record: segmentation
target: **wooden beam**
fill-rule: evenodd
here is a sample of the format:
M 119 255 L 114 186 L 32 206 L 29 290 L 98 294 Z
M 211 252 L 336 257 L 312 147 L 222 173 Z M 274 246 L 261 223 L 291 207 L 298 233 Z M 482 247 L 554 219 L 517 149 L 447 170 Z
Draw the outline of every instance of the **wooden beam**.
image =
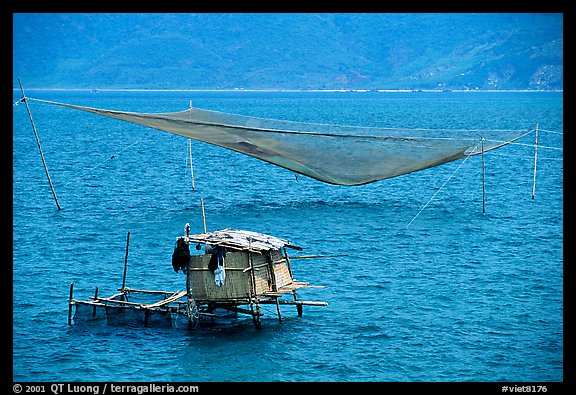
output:
M 254 311 L 246 309 L 236 306 L 231 305 L 229 306 L 222 306 L 221 308 L 235 312 L 255 316 L 263 316 L 263 313 L 258 310 Z
M 278 300 L 278 304 L 285 305 L 297 305 L 303 306 L 301 305 L 316 306 L 327 306 L 328 304 L 327 302 L 319 301 L 312 301 L 296 300 L 290 301 L 292 300 Z M 259 303 L 262 304 L 276 304 L 276 300 L 260 300 Z
M 174 301 L 183 297 L 187 294 L 187 291 L 183 291 L 174 294 L 171 296 L 161 301 L 152 304 L 142 305 L 143 308 L 148 308 L 146 309 L 157 307 L 159 307 Z
M 125 287 L 124 289 L 124 293 L 140 293 L 159 294 L 164 294 L 171 295 L 175 293 L 174 291 L 164 291 L 148 290 L 144 290 L 136 289 Z M 119 288 L 117 290 L 121 291 L 123 289 Z

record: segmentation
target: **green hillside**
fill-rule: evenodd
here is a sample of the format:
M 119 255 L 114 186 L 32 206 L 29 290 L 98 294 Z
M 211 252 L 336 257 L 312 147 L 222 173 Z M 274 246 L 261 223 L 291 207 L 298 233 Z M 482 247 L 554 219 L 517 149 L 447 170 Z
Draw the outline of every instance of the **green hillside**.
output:
M 14 14 L 13 19 L 13 58 L 14 78 L 22 78 L 28 87 L 69 88 L 264 89 L 563 89 L 563 14 Z

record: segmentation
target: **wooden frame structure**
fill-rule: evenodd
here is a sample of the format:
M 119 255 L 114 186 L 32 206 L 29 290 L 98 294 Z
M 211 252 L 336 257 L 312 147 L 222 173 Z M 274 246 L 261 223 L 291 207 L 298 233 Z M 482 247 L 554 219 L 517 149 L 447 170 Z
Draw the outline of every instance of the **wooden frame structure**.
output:
M 262 305 L 275 305 L 278 318 L 282 323 L 280 305 L 295 305 L 298 316 L 302 316 L 304 306 L 327 306 L 326 302 L 300 300 L 296 292 L 300 288 L 313 287 L 306 282 L 294 281 L 287 248 L 303 250 L 286 240 L 255 232 L 228 229 L 195 235 L 187 234 L 177 238 L 177 245 L 195 246 L 198 253 L 191 255 L 182 269 L 186 278 L 186 290 L 174 292 L 136 289 L 125 287 L 130 233 L 127 238 L 123 280 L 119 292 L 109 297 L 99 297 L 97 287 L 93 297 L 86 301 L 73 299 L 74 283 L 70 285 L 68 324 L 83 319 L 105 319 L 109 323 L 123 323 L 147 326 L 177 327 L 179 322 L 184 322 L 191 327 L 199 326 L 200 322 L 213 322 L 217 319 L 226 316 L 221 313 L 247 314 L 252 317 L 255 327 L 261 329 Z M 214 257 L 216 247 L 225 254 L 222 260 L 225 279 L 219 282 L 215 280 L 215 273 L 210 267 L 210 262 Z M 152 302 L 134 301 L 142 297 L 155 298 Z M 285 296 L 291 296 L 287 301 L 281 298 Z
M 287 248 L 302 250 L 302 247 L 295 246 L 286 240 L 259 233 L 232 229 L 225 229 L 219 231 L 182 237 L 188 244 L 196 244 L 198 249 L 203 245 L 210 247 L 217 246 L 226 249 L 225 265 L 226 279 L 224 285 L 217 285 L 214 280 L 214 275 L 208 266 L 211 258 L 210 248 L 205 248 L 207 253 L 191 256 L 188 266 L 184 269 L 187 280 L 187 291 L 191 324 L 195 326 L 194 317 L 213 313 L 217 308 L 251 315 L 257 328 L 261 327 L 260 318 L 263 314 L 260 305 L 275 304 L 279 320 L 282 321 L 280 305 L 295 305 L 299 316 L 301 316 L 303 305 L 316 306 L 326 306 L 327 302 L 298 300 L 296 290 L 305 287 L 314 287 L 305 282 L 294 281 Z M 285 295 L 293 296 L 291 300 L 280 300 Z

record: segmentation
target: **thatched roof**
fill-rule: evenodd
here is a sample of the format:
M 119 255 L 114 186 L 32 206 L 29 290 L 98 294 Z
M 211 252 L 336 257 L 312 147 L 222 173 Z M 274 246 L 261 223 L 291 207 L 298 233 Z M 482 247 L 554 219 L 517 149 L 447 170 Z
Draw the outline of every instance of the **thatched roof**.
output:
M 226 228 L 226 229 L 200 234 L 188 235 L 188 242 L 211 245 L 217 245 L 231 249 L 238 250 L 245 250 L 259 253 L 263 251 L 276 250 L 285 247 L 302 250 L 302 248 L 291 244 L 288 240 L 282 239 L 277 237 L 255 232 L 243 230 L 238 230 Z

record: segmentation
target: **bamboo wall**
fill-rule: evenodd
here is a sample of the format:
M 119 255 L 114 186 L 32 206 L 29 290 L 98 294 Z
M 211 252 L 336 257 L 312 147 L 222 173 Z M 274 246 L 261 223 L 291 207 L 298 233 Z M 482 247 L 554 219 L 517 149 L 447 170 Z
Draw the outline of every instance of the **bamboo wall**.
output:
M 245 299 L 250 295 L 254 296 L 252 290 L 252 276 L 251 269 L 243 271 L 251 266 L 248 251 L 227 252 L 224 263 L 226 276 L 224 285 L 216 286 L 214 282 L 214 274 L 208 268 L 211 254 L 192 255 L 190 262 L 190 269 L 188 273 L 191 286 L 192 298 L 198 301 L 236 299 Z M 260 254 L 252 253 L 252 264 L 254 268 L 254 276 L 256 287 L 256 294 L 261 296 L 264 292 L 275 291 L 280 287 L 293 283 L 287 266 L 286 261 L 279 250 L 270 250 Z

